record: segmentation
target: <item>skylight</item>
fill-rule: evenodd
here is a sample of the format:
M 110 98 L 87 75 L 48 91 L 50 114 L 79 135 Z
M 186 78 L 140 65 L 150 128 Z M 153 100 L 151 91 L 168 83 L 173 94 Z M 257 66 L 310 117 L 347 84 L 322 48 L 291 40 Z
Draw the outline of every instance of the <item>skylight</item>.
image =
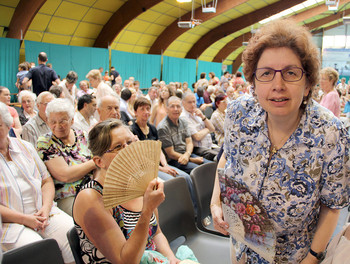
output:
M 289 15 L 303 9 L 324 1 L 325 0 L 306 0 L 308 1 L 304 1 L 304 2 L 294 6 L 279 13 L 273 15 L 267 18 L 260 21 L 259 22 L 260 24 L 264 24 L 277 19 L 288 16 Z

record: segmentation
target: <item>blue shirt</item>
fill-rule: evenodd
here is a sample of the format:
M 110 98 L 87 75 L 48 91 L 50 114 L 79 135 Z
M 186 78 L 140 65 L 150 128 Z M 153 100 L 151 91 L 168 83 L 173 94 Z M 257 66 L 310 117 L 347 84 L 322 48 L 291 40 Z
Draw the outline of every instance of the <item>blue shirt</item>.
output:
M 204 98 L 202 97 L 200 97 L 196 94 L 198 93 L 195 93 L 197 108 L 199 108 L 203 103 L 204 105 Z

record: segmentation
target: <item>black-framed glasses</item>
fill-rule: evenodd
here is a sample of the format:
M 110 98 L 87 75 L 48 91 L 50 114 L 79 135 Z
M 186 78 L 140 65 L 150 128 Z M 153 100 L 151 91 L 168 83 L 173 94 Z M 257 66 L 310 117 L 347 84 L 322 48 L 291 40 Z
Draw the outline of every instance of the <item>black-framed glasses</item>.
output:
M 280 72 L 283 80 L 287 82 L 295 82 L 301 80 L 305 72 L 302 68 L 296 67 L 287 67 L 285 68 L 280 70 L 276 70 L 271 68 L 258 68 L 254 73 L 255 78 L 259 81 L 262 82 L 269 82 L 273 80 L 276 74 L 276 72 Z
M 130 145 L 130 144 L 134 142 L 133 140 L 131 140 L 127 141 L 127 142 L 123 144 L 119 144 L 115 146 L 115 147 L 104 152 L 104 154 L 107 153 L 117 153 L 124 148 Z

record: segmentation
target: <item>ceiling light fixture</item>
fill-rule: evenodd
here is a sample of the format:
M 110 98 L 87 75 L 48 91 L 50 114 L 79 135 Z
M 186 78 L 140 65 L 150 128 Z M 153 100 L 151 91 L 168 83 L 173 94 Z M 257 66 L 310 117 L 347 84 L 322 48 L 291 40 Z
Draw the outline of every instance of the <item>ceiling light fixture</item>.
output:
M 191 0 L 176 0 L 177 2 L 182 3 L 188 3 L 193 1 Z
M 208 3 L 208 5 L 206 0 L 201 0 L 202 10 L 203 13 L 216 13 L 217 4 L 218 0 L 214 0 L 210 3 Z
M 179 19 L 178 23 L 178 27 L 181 28 L 193 28 L 198 25 L 200 25 L 202 21 L 194 18 L 194 1 L 192 1 L 192 6 L 191 17 L 190 21 L 181 21 L 181 19 Z M 184 0 L 181 0 L 182 1 Z
M 350 17 L 343 17 L 343 24 L 345 25 L 349 25 L 350 23 Z
M 328 6 L 328 10 L 331 11 L 337 11 L 338 9 L 340 0 L 329 0 L 325 2 L 326 6 Z

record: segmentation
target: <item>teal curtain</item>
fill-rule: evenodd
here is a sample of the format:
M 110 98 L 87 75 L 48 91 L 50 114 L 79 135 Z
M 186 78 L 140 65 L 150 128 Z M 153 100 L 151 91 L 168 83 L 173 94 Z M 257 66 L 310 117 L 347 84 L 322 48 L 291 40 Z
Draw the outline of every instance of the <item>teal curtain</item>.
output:
M 71 46 L 54 44 L 39 42 L 29 41 L 25 41 L 25 50 L 26 60 L 30 62 L 35 62 L 37 65 L 37 57 L 40 52 L 46 52 L 48 57 L 48 62 L 52 64 L 54 69 L 59 76 L 63 79 L 70 70 L 75 71 L 78 75 L 78 82 L 85 79 L 86 74 L 92 69 L 97 69 L 102 66 L 104 70 L 109 70 L 109 53 L 108 49 L 85 47 Z
M 221 74 L 221 69 L 222 65 L 221 63 L 204 61 L 198 60 L 198 71 L 197 77 L 199 81 L 200 77 L 200 74 L 203 72 L 207 73 L 206 74 L 206 79 L 210 80 L 209 79 L 209 72 L 214 72 L 215 76 L 219 78 L 220 80 Z
M 121 76 L 123 80 L 127 79 L 132 76 L 136 80 L 140 81 L 140 88 L 149 88 L 151 85 L 151 79 L 155 77 L 160 79 L 161 67 L 161 55 L 142 54 L 126 52 L 116 50 L 112 50 L 111 59 L 111 66 L 114 66 Z
M 194 59 L 174 58 L 176 57 L 163 56 L 163 72 L 162 76 L 163 80 L 167 83 L 172 82 L 188 82 L 189 86 L 190 88 L 192 84 L 192 83 L 196 82 L 196 60 Z
M 17 79 L 16 76 L 18 69 L 19 59 L 20 41 L 19 39 L 5 38 L 0 38 L 0 85 L 8 88 L 11 93 L 16 93 L 19 91 L 15 85 Z
M 232 65 L 227 65 L 227 70 L 225 70 L 229 72 L 232 73 L 232 67 L 233 69 Z M 233 74 L 235 74 L 234 72 Z M 222 73 L 223 75 L 223 72 Z

